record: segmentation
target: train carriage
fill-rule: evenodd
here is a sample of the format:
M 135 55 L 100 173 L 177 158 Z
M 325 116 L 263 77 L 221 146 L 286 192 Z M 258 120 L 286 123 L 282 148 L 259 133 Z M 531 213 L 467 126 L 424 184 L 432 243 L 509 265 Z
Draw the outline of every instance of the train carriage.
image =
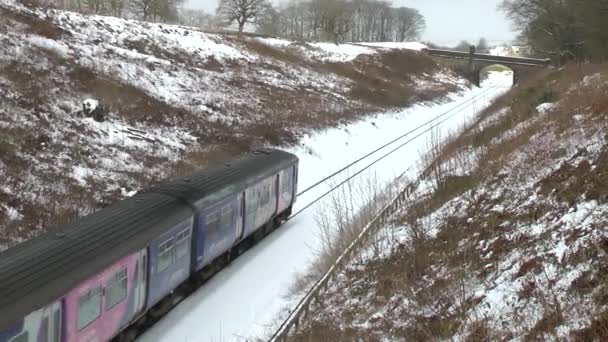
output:
M 146 304 L 147 309 L 152 308 L 166 296 L 172 292 L 175 288 L 189 277 L 191 266 L 191 247 L 193 216 L 190 216 L 185 220 L 170 228 L 150 242 L 148 249 L 149 253 L 148 283 L 148 290 Z
M 148 243 L 171 227 L 193 217 L 189 208 L 170 197 L 158 194 L 143 194 L 125 200 L 69 224 L 54 228 L 39 236 L 0 253 L 0 342 L 31 341 L 39 342 L 106 341 L 115 336 L 144 310 L 147 268 L 146 263 Z
M 288 217 L 296 197 L 298 158 L 289 153 L 267 149 L 249 154 L 243 157 L 161 185 L 69 224 L 51 229 L 40 236 L 0 253 L 0 342 L 47 342 L 106 341 L 116 337 L 132 336 L 125 329 L 164 303 L 170 302 L 170 295 L 196 273 L 225 256 L 232 257 L 231 251 L 269 227 Z
M 127 327 L 133 318 L 144 309 L 146 281 L 141 267 L 148 252 L 144 249 L 134 253 L 130 254 L 81 283 L 67 293 L 63 299 L 64 317 L 64 341 L 106 341 L 116 336 L 123 328 Z
M 228 252 L 244 240 L 277 218 L 286 219 L 296 198 L 296 184 L 298 160 L 296 156 L 286 152 L 270 149 L 259 150 L 227 163 L 216 165 L 186 177 L 182 177 L 149 190 L 149 191 L 168 195 L 187 203 L 192 209 L 195 215 L 193 232 L 192 259 L 193 272 L 197 272 L 213 263 L 218 257 Z M 282 191 L 279 184 L 286 184 Z

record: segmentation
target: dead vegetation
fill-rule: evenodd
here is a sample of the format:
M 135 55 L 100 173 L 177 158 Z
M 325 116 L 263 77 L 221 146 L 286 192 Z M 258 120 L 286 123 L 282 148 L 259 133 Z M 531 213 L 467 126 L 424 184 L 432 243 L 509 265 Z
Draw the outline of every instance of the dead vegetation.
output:
M 296 144 L 304 133 L 352 122 L 380 109 L 405 106 L 422 101 L 433 101 L 458 88 L 433 79 L 431 75 L 440 71 L 438 66 L 425 56 L 412 52 L 385 52 L 370 58 L 361 58 L 351 63 L 331 64 L 305 59 L 300 48 L 274 49 L 252 38 L 209 36 L 210 44 L 219 42 L 256 58 L 242 60 L 216 57 L 198 58 L 199 51 L 171 45 L 176 36 L 192 35 L 196 32 L 163 25 L 158 29 L 168 36 L 152 36 L 152 24 L 125 23 L 125 29 L 142 29 L 141 35 L 128 36 L 126 31 L 116 38 L 118 33 L 100 18 L 89 19 L 80 15 L 47 9 L 21 8 L 3 4 L 0 8 L 0 88 L 2 124 L 0 128 L 0 175 L 6 180 L 0 188 L 0 249 L 36 235 L 50 226 L 67 222 L 77 217 L 108 205 L 159 180 L 187 174 L 212 162 L 231 157 L 262 146 L 286 146 Z M 87 121 L 81 116 L 82 99 L 98 99 L 107 112 L 106 125 L 101 127 Z M 176 131 L 195 139 L 176 138 L 174 143 L 185 146 L 179 148 L 163 142 L 162 138 Z M 178 99 L 166 97 L 162 90 L 167 88 L 186 95 Z M 413 77 L 426 80 L 431 88 L 417 89 Z M 141 147 L 141 141 L 149 145 L 148 149 Z M 180 83 L 184 77 L 194 81 Z
M 5 20 L 11 20 L 23 24 L 27 33 L 44 37 L 55 40 L 61 39 L 60 38 L 67 33 L 56 25 L 48 18 L 43 18 L 27 13 L 9 10 L 2 7 L 0 7 L 0 16 Z M 38 7 L 36 0 L 29 0 L 24 4 L 29 7 Z
M 608 288 L 605 275 L 608 268 L 607 199 L 606 195 L 608 148 L 606 119 L 608 115 L 608 67 L 604 65 L 574 65 L 558 70 L 541 72 L 512 90 L 479 115 L 472 125 L 443 145 L 435 138 L 430 159 L 436 161 L 423 172 L 431 190 L 420 190 L 389 226 L 371 243 L 384 245 L 382 253 L 372 254 L 373 246 L 356 258 L 320 300 L 321 304 L 293 337 L 294 341 L 398 340 L 411 341 L 459 340 L 472 341 L 491 341 L 521 339 L 527 341 L 548 340 L 601 341 L 608 339 L 607 318 Z

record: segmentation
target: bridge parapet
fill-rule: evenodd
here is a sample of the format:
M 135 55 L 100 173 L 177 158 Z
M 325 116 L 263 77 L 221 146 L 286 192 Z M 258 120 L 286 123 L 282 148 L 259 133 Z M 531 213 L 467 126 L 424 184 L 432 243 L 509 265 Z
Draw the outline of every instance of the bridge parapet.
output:
M 476 53 L 435 49 L 424 49 L 423 51 L 431 55 L 439 57 L 462 59 L 473 59 L 477 61 L 492 62 L 498 64 L 503 64 L 524 65 L 546 67 L 551 65 L 551 59 L 541 59 L 520 57 L 504 56 L 499 56 L 487 54 L 482 54 Z
M 448 63 L 457 71 L 479 87 L 480 83 L 480 73 L 483 68 L 494 64 L 498 64 L 506 66 L 513 70 L 513 83 L 515 84 L 520 80 L 522 75 L 528 74 L 533 69 L 551 67 L 551 59 L 541 59 L 520 57 L 502 56 L 498 56 L 486 54 L 480 54 L 475 52 L 475 47 L 471 46 L 470 52 L 466 52 L 437 49 L 425 49 L 422 51 L 441 60 L 449 59 L 453 61 Z

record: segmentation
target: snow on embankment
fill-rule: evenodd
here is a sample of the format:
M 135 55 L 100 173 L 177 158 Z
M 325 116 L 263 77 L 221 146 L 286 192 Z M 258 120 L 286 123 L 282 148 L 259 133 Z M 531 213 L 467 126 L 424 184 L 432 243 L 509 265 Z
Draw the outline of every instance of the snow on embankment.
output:
M 608 131 L 608 66 L 600 65 L 568 68 L 540 73 L 500 98 L 458 137 L 434 149 L 435 162 L 425 169 L 423 181 L 410 197 L 411 203 L 394 216 L 391 224 L 382 230 L 368 249 L 348 267 L 319 299 L 323 306 L 317 307 L 292 340 L 299 341 L 362 338 L 366 340 L 550 340 L 599 341 L 608 338 L 608 283 L 605 278 L 608 265 Z
M 266 340 L 289 311 L 293 310 L 300 298 L 293 295 L 293 287 L 301 275 L 307 273 L 323 248 L 323 235 L 318 216 L 323 209 L 332 207 L 333 198 L 329 197 L 322 201 L 317 202 L 267 237 L 207 282 L 194 294 L 187 298 L 138 340 L 143 342 L 204 341 L 245 341 Z M 456 107 L 461 109 L 436 129 L 444 133 L 454 130 L 465 120 L 472 117 L 511 85 L 512 77 L 497 72 L 482 88 L 473 88 L 458 94 L 451 94 L 445 102 L 431 105 L 421 104 L 407 109 L 377 113 L 357 122 L 308 134 L 301 141 L 301 145 L 288 148 L 299 158 L 298 188 L 302 190 L 358 159 L 365 153 L 444 113 Z M 349 210 L 357 211 L 370 194 L 359 187 L 371 181 L 384 185 L 391 183 L 406 170 L 415 168 L 420 151 L 426 149 L 425 138 L 434 133 L 418 131 L 424 135 L 417 138 L 380 161 L 345 185 L 337 192 L 349 199 Z M 337 177 L 331 182 L 324 183 L 299 196 L 294 206 L 294 213 L 307 206 L 337 183 L 395 147 L 396 144 L 373 155 Z M 309 341 L 333 341 L 337 339 L 312 339 Z
M 292 48 L 298 50 L 304 56 L 312 60 L 317 60 L 327 62 L 349 62 L 355 60 L 358 56 L 372 55 L 393 50 L 401 50 L 420 51 L 428 46 L 417 42 L 390 42 L 368 43 L 349 43 L 339 44 L 321 42 L 317 43 L 310 43 L 302 44 L 283 39 L 271 38 L 258 38 L 259 41 L 270 46 L 282 49 Z
M 9 0 L 0 3 L 0 99 L 0 178 L 6 180 L 0 186 L 0 248 L 28 238 L 50 225 L 65 222 L 109 204 L 160 179 L 189 172 L 214 160 L 226 158 L 257 146 L 296 144 L 300 137 L 308 132 L 360 119 L 372 112 L 388 108 L 409 106 L 418 102 L 435 100 L 463 87 L 452 75 L 421 54 L 403 49 L 391 53 L 374 51 L 356 56 L 343 63 L 330 63 L 305 52 L 268 46 L 255 39 L 204 33 L 192 28 L 51 10 L 30 9 Z M 348 45 L 323 53 L 332 60 L 346 60 L 342 55 L 353 55 Z M 95 110 L 86 107 L 85 99 L 98 101 Z M 431 86 L 417 88 L 421 78 Z

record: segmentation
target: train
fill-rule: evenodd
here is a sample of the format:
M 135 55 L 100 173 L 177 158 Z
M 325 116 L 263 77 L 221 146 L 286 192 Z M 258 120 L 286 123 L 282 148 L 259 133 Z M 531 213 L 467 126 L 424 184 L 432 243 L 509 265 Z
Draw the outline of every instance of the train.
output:
M 77 342 L 132 341 L 149 324 L 171 308 L 180 294 L 202 282 L 253 244 L 288 219 L 297 197 L 298 159 L 294 154 L 275 149 L 259 149 L 231 161 L 216 164 L 189 176 L 171 180 L 149 188 L 131 197 L 68 224 L 52 228 L 40 235 L 0 253 L 0 342 Z

